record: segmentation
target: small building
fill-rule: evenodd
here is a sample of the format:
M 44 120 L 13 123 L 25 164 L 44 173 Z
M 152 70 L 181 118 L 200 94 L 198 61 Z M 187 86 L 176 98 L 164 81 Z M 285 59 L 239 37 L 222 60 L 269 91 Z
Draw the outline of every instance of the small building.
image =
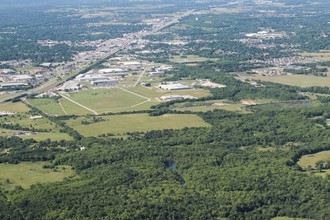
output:
M 113 68 L 110 68 L 106 69 L 100 69 L 98 72 L 102 74 L 117 73 L 119 73 L 127 71 L 127 69 L 119 68 L 115 68 L 111 69 Z
M 155 76 L 164 75 L 165 73 L 165 71 L 156 71 L 152 72 L 148 72 L 147 75 L 148 76 L 152 76 L 150 77 Z
M 34 120 L 43 118 L 43 116 L 37 115 L 36 116 L 32 116 L 29 118 Z

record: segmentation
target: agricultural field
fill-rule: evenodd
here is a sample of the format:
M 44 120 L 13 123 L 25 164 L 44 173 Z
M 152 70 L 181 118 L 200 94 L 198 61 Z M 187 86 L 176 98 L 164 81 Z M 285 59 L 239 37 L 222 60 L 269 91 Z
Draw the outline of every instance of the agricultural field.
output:
M 330 151 L 323 151 L 318 153 L 305 155 L 298 161 L 298 165 L 302 167 L 303 169 L 307 169 L 309 165 L 310 166 L 314 168 L 315 168 L 315 164 L 317 161 L 324 160 L 330 160 Z
M 31 185 L 39 183 L 47 183 L 61 181 L 65 178 L 71 178 L 75 176 L 75 172 L 71 168 L 70 166 L 61 165 L 56 167 L 56 169 L 47 169 L 41 168 L 47 163 L 43 162 L 24 162 L 17 164 L 0 164 L 0 182 L 5 190 L 13 190 L 19 186 L 23 188 L 23 189 L 27 189 L 31 187 Z
M 317 86 L 330 87 L 330 76 L 326 77 L 320 77 L 309 75 L 294 75 L 278 76 L 268 77 L 270 76 L 252 75 L 254 76 L 248 75 L 250 76 L 243 76 L 248 78 L 251 80 L 258 80 L 271 82 L 278 83 L 295 86 L 306 87 Z
M 83 122 L 87 118 L 81 117 L 76 119 L 72 119 L 67 121 L 67 125 L 71 127 L 77 131 L 84 136 L 97 136 L 110 133 L 112 134 L 119 135 L 124 134 L 128 132 L 144 132 L 152 130 L 173 129 L 179 129 L 187 127 L 209 127 L 210 125 L 205 122 L 199 117 L 197 115 L 185 114 L 168 114 L 160 116 L 152 117 L 147 114 L 130 114 L 128 115 L 122 115 L 108 116 L 100 117 L 101 121 L 84 125 Z

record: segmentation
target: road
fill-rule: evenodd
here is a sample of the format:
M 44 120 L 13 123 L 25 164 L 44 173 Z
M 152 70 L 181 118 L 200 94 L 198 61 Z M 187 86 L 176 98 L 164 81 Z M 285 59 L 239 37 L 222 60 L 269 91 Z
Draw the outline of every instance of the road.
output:
M 106 58 L 111 55 L 113 55 L 120 51 L 130 48 L 132 44 L 136 43 L 145 36 L 149 35 L 154 34 L 169 26 L 178 22 L 184 17 L 188 16 L 194 13 L 194 10 L 191 10 L 184 13 L 174 16 L 171 21 L 166 22 L 158 24 L 153 24 L 154 26 L 149 30 L 144 30 L 133 33 L 126 34 L 121 38 L 115 39 L 111 39 L 103 42 L 101 46 L 97 47 L 96 50 L 86 53 L 83 57 L 76 56 L 73 61 L 67 62 L 53 69 L 53 74 L 45 83 L 38 87 L 25 91 L 20 91 L 16 93 L 0 96 L 0 103 L 1 103 L 9 99 L 12 99 L 19 96 L 24 94 L 28 94 L 44 92 L 54 90 L 55 87 L 64 82 L 69 78 L 66 74 L 66 71 L 73 72 L 69 69 L 73 66 L 76 68 L 74 72 L 78 72 L 95 63 Z M 139 82 L 143 76 L 147 68 L 146 68 L 137 81 L 134 86 L 138 85 Z
M 142 78 L 147 70 L 149 66 L 146 66 L 144 70 L 140 75 L 136 82 L 135 81 L 134 87 L 136 87 L 137 86 L 139 82 Z

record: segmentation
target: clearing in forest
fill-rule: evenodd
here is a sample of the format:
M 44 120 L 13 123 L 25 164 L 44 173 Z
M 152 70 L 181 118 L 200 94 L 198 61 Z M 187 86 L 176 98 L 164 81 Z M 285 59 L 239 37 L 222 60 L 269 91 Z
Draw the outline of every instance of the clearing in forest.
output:
M 147 114 L 130 114 L 126 115 L 119 115 L 98 117 L 94 116 L 93 120 L 86 119 L 85 117 L 81 117 L 76 119 L 72 119 L 67 122 L 68 126 L 69 126 L 76 130 L 81 134 L 85 136 L 96 136 L 109 133 L 111 134 L 120 135 L 124 134 L 128 132 L 144 132 L 152 130 L 173 129 L 181 129 L 187 127 L 209 127 L 210 125 L 204 121 L 199 116 L 190 114 L 168 114 L 160 116 L 150 116 Z
M 74 177 L 75 173 L 70 166 L 59 166 L 54 169 L 44 169 L 43 166 L 47 163 L 41 162 L 23 162 L 18 164 L 0 164 L 0 183 L 2 183 L 4 188 L 8 190 L 12 190 L 19 186 L 24 189 L 28 189 L 31 185 L 39 183 L 45 183 L 52 182 L 61 181 L 65 178 Z

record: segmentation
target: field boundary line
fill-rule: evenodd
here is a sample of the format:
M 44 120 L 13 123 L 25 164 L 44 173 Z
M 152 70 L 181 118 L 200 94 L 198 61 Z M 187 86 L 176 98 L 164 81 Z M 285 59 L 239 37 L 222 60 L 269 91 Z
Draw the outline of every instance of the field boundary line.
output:
M 132 94 L 139 97 L 146 99 L 147 101 L 151 101 L 151 99 L 147 97 L 134 92 L 128 90 L 123 88 L 118 88 L 124 91 Z
M 73 100 L 61 93 L 59 93 L 62 97 L 75 104 L 81 107 L 86 109 L 87 110 L 91 112 L 95 115 L 98 115 L 98 113 L 94 110 L 87 107 Z
M 68 115 L 68 114 L 65 110 L 60 100 L 59 99 L 59 104 L 65 114 Z

